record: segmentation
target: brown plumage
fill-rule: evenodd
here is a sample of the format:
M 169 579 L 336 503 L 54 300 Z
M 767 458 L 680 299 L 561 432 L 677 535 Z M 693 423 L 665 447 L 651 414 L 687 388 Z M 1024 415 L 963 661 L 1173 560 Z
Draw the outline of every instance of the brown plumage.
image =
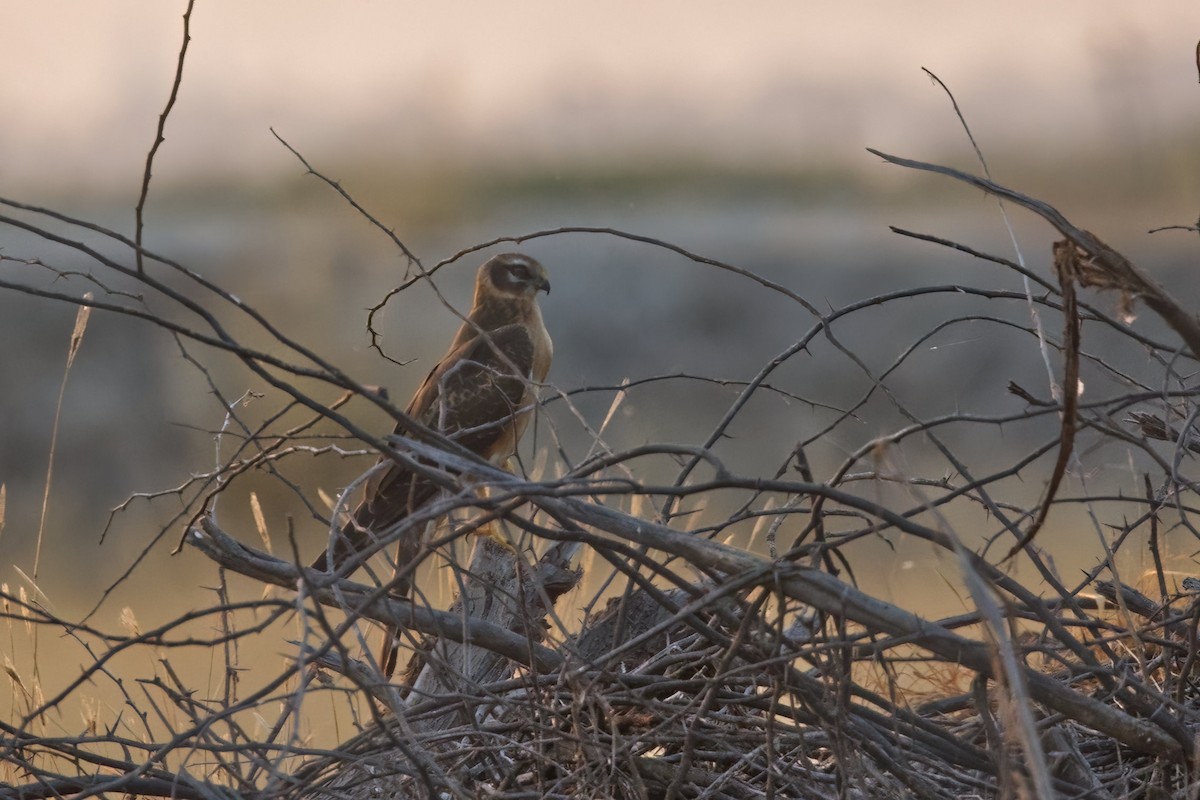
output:
M 501 254 L 485 262 L 478 271 L 472 308 L 446 353 L 423 382 L 406 409 L 407 415 L 499 466 L 515 453 L 536 399 L 537 385 L 544 381 L 551 363 L 552 345 L 536 301 L 537 292 L 551 290 L 544 267 L 534 259 L 520 254 Z M 333 564 L 336 568 L 374 536 L 380 537 L 438 495 L 437 484 L 384 456 L 380 461 L 388 467 L 378 469 L 365 486 L 363 499 L 333 545 Z M 403 569 L 419 552 L 425 527 L 421 524 L 398 542 L 397 564 Z M 394 653 L 386 643 L 383 662 L 389 676 L 394 666 Z M 327 549 L 312 564 L 313 569 L 326 570 L 330 564 Z M 406 596 L 410 587 L 407 580 L 395 584 L 395 593 Z M 395 432 L 406 434 L 402 423 Z

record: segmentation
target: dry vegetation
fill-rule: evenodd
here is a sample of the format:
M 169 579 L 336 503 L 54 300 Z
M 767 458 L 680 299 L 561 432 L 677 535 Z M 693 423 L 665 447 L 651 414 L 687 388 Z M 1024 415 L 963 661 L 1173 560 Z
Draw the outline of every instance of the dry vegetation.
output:
M 238 443 L 177 491 L 184 509 L 162 530 L 217 564 L 215 602 L 152 630 L 105 631 L 88 621 L 59 619 L 25 590 L 3 592 L 11 649 L 31 645 L 40 630 L 74 637 L 93 658 L 72 682 L 48 691 L 9 662 L 14 714 L 0 724 L 0 798 L 156 796 L 190 798 L 472 798 L 1195 797 L 1200 696 L 1195 684 L 1200 595 L 1165 570 L 1157 548 L 1169 530 L 1193 535 L 1194 367 L 1200 352 L 1200 323 L 1131 262 L 1049 206 L 977 176 L 881 154 L 889 162 L 958 179 L 1039 215 L 1062 236 L 1051 257 L 1053 275 L 963 245 L 907 232 L 993 265 L 985 284 L 919 287 L 823 311 L 787 287 L 656 239 L 608 231 L 754 282 L 793 301 L 812 318 L 808 330 L 743 384 L 721 423 L 685 444 L 652 443 L 622 451 L 606 447 L 603 422 L 574 414 L 571 392 L 546 386 L 547 414 L 589 431 L 595 445 L 581 458 L 551 444 L 534 470 L 499 471 L 403 416 L 402 412 L 221 287 L 169 258 L 139 247 L 152 152 L 133 241 L 80 220 L 6 199 L 0 223 L 57 242 L 90 262 L 84 272 L 5 251 L 0 257 L 0 288 L 136 318 L 175 343 L 230 412 L 222 431 Z M 420 516 L 445 520 L 421 559 L 449 563 L 449 591 L 391 598 L 385 569 L 330 575 L 306 570 L 293 536 L 269 538 L 265 518 L 252 530 L 225 531 L 213 511 L 221 497 L 263 474 L 294 498 L 296 524 L 329 526 L 347 497 L 323 496 L 294 478 L 314 456 L 336 458 L 355 452 L 406 458 L 454 487 Z M 900 350 L 891 368 L 873 369 L 837 339 L 840 321 L 855 314 L 884 317 L 913 296 L 954 297 L 987 297 L 999 310 L 971 321 L 1023 333 L 1055 376 L 1050 396 L 1013 384 L 1018 411 L 1003 416 L 964 408 L 939 418 L 916 416 L 888 391 L 887 376 L 942 324 Z M 870 379 L 862 400 L 798 442 L 774 471 L 743 475 L 723 463 L 717 446 L 754 397 L 785 391 L 771 382 L 780 366 L 823 338 Z M 847 548 L 899 539 L 923 540 L 955 566 L 971 612 L 944 619 L 925 618 L 857 583 Z M 816 475 L 806 455 L 813 443 L 853 423 L 861 407 L 882 397 L 906 423 L 850 452 L 837 468 Z M 1072 509 L 1093 521 L 1106 552 L 1092 572 L 1070 580 L 1058 574 L 1039 544 Z M 945 435 L 988 442 L 1000 427 L 1053 419 L 1056 433 L 998 467 L 976 470 Z M 243 686 L 238 648 L 253 637 L 278 635 L 281 620 L 297 632 L 281 665 Z M 394 682 L 383 681 L 372 659 L 374 622 L 397 623 L 410 633 L 408 670 Z M 212 371 L 234 361 L 271 389 L 272 411 L 250 419 Z M 1082 481 L 1110 449 L 1136 455 L 1143 481 L 1116 496 Z M 94 683 L 116 688 L 126 703 L 117 720 L 96 713 L 73 726 L 59 712 Z M 410 429 L 385 440 L 345 416 L 346 403 L 376 404 Z M 1144 593 L 1122 583 L 1119 554 L 1148 545 L 1157 566 Z M 198 647 L 212 651 L 221 690 L 198 693 L 182 661 Z M 429 266 L 379 223 L 409 262 L 412 285 L 494 243 L 485 243 Z M 693 525 L 692 514 L 716 496 L 737 498 L 725 518 Z M 759 532 L 757 551 L 726 544 L 725 530 L 749 523 Z M 937 456 L 915 470 L 894 456 L 915 439 Z M 1165 322 L 1161 336 L 1140 332 L 1135 313 L 1144 305 Z M 131 653 L 151 661 L 153 677 L 133 679 L 122 672 Z M 1144 355 L 1136 372 L 1107 357 L 1115 345 Z M 646 464 L 673 465 L 674 480 L 650 483 Z M 507 238 L 506 243 L 575 233 L 560 229 Z M 78 238 L 81 227 L 106 239 L 103 252 Z M 998 289 L 1000 275 L 1017 275 L 1025 289 Z M 1015 578 L 1015 562 L 1030 566 L 1031 580 Z M 349 718 L 354 732 L 321 728 Z M 386 558 L 387 540 L 362 557 Z M 1079 394 L 1082 374 L 1099 389 Z M 610 391 L 616 409 L 628 388 Z M 1104 350 L 1087 346 L 1100 331 Z

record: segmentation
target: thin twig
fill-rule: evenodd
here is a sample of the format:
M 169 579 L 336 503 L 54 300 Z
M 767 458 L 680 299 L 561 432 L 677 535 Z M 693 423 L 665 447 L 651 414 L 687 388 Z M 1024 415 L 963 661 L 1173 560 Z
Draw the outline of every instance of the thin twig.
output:
M 160 146 L 165 140 L 164 133 L 167 120 L 174 106 L 182 82 L 185 57 L 190 41 L 190 22 L 195 0 L 188 0 L 183 17 L 183 39 L 179 50 L 176 71 L 165 107 L 159 116 L 154 140 L 147 154 L 139 197 L 135 211 L 135 251 L 137 273 L 144 273 L 143 253 L 142 248 L 144 221 L 143 217 L 145 204 L 149 193 L 154 158 Z

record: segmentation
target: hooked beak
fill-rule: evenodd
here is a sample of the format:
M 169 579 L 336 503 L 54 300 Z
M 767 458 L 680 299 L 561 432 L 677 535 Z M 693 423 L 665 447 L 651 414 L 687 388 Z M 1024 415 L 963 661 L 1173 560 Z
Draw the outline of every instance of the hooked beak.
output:
M 537 290 L 544 291 L 548 295 L 551 289 L 551 285 L 548 279 L 540 277 L 535 284 Z

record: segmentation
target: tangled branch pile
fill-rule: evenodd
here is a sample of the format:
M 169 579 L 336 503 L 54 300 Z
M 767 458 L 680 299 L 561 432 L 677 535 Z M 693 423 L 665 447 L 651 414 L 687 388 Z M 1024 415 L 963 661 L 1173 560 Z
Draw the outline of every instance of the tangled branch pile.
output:
M 1160 563 L 1154 601 L 1118 580 L 1116 556 L 1138 533 L 1190 527 L 1192 485 L 1183 458 L 1193 446 L 1194 394 L 1179 364 L 1200 354 L 1200 324 L 1123 257 L 1046 205 L 981 179 L 885 155 L 889 161 L 949 174 L 1041 214 L 1065 237 L 1055 251 L 1057 285 L 1000 258 L 972 253 L 1021 273 L 1038 291 L 1000 291 L 961 284 L 878 296 L 824 314 L 785 289 L 731 266 L 640 237 L 627 237 L 744 276 L 793 298 L 815 316 L 811 329 L 747 381 L 717 428 L 693 445 L 654 444 L 591 455 L 533 478 L 511 474 L 460 452 L 428 430 L 384 441 L 359 428 L 304 381 L 398 409 L 283 333 L 231 294 L 167 258 L 139 249 L 138 268 L 23 219 L 4 214 L 0 222 L 62 243 L 93 261 L 89 297 L 11 276 L 0 287 L 143 318 L 173 335 L 187 354 L 197 344 L 233 358 L 290 400 L 261 427 L 244 424 L 244 444 L 216 470 L 189 481 L 184 512 L 189 543 L 223 568 L 277 589 L 196 612 L 221 622 L 206 646 L 227 647 L 288 618 L 304 631 L 285 668 L 246 696 L 199 697 L 169 668 L 152 682 L 154 715 L 132 698 L 147 731 L 140 740 L 111 730 L 64 737 L 35 733 L 36 724 L 125 649 L 161 646 L 190 619 L 124 638 L 61 620 L 21 596 L 7 596 L 5 613 L 33 624 L 67 628 L 99 649 L 77 682 L 2 728 L 0 759 L 9 768 L 0 798 L 132 795 L 195 798 L 514 798 L 1151 797 L 1192 793 L 1200 712 L 1194 680 L 1200 602 L 1174 592 Z M 297 454 L 319 452 L 314 425 L 329 423 L 373 451 L 413 454 L 458 486 L 425 514 L 450 520 L 422 557 L 439 552 L 452 563 L 457 599 L 447 611 L 420 595 L 411 601 L 390 596 L 388 581 L 319 573 L 242 544 L 205 513 L 212 500 L 253 469 L 274 472 Z M 893 401 L 908 423 L 857 448 L 827 475 L 815 476 L 806 449 L 845 426 L 916 346 L 914 342 L 884 372 L 874 372 L 836 339 L 841 319 L 920 294 L 985 297 L 1062 319 L 1064 335 L 1041 340 L 1062 353 L 1062 396 L 1046 401 L 1014 385 L 1025 407 L 1010 417 L 970 413 L 921 420 Z M 862 401 L 795 446 L 773 473 L 745 476 L 724 466 L 717 445 L 753 397 L 770 390 L 774 371 L 823 336 L 871 379 Z M 954 563 L 973 611 L 931 620 L 856 584 L 849 548 L 890 537 L 921 539 Z M 1080 462 L 1084 439 L 1136 451 L 1156 467 L 1158 488 L 1119 498 L 1119 524 L 1102 507 L 1111 497 L 1063 495 L 1064 479 Z M 1038 546 L 1057 510 L 1081 505 L 1113 528 L 1102 563 L 1074 586 L 1063 581 Z M 961 425 L 980 438 L 1003 424 L 1058 418 L 1056 435 L 997 469 L 977 473 L 947 444 L 943 431 Z M 359 734 L 334 749 L 317 747 L 301 723 L 324 694 L 365 712 Z M 398 624 L 409 633 L 409 669 L 401 681 L 385 681 L 361 646 L 370 621 Z M 1158 385 L 1114 368 L 1082 346 L 1094 327 L 1114 332 L 1150 354 Z M 1087 285 L 1118 292 L 1121 316 L 1143 300 L 1179 339 L 1157 342 L 1078 296 Z M 941 461 L 921 471 L 896 470 L 888 451 L 911 439 L 930 442 Z M 225 313 L 243 314 L 297 361 L 245 344 L 223 320 Z M 1084 403 L 1077 388 L 1083 366 L 1118 376 L 1122 391 Z M 736 509 L 719 521 L 688 527 L 689 514 L 724 493 L 739 498 Z M 770 555 L 718 541 L 726 528 L 757 523 Z M 681 464 L 674 482 L 656 485 L 641 477 L 637 464 L 650 458 Z M 1013 477 L 1042 490 L 1034 503 L 1009 493 Z M 1012 558 L 1033 566 L 1037 584 L 1022 583 L 1008 569 Z M 962 506 L 977 511 L 970 537 L 953 517 Z M 271 428 L 297 407 L 312 415 L 303 423 Z M 160 277 L 160 269 L 205 295 L 201 301 Z M 884 502 L 878 486 L 903 487 L 903 502 Z M 993 323 L 1040 333 L 1014 317 Z M 308 510 L 331 526 L 315 500 Z M 35 216 L 47 212 L 3 201 Z

